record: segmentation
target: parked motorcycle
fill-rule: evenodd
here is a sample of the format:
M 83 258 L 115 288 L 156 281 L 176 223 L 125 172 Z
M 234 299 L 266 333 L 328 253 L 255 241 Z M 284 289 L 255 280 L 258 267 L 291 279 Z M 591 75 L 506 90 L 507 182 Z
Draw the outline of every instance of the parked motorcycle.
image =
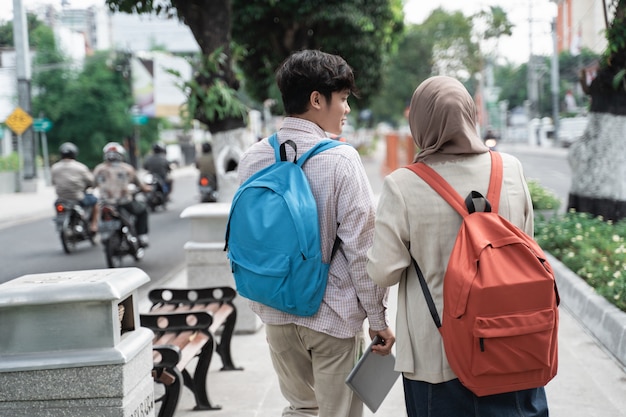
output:
M 85 210 L 78 201 L 63 199 L 57 199 L 54 204 L 56 213 L 54 221 L 56 225 L 56 229 L 59 234 L 63 249 L 66 254 L 69 254 L 75 250 L 77 242 L 88 241 L 95 246 L 94 235 L 90 230 L 89 221 L 91 217 L 91 210 Z
M 108 203 L 104 203 L 101 208 L 101 220 L 99 226 L 100 239 L 104 249 L 106 261 L 109 268 L 114 268 L 122 266 L 123 258 L 127 256 L 131 257 L 136 261 L 140 261 L 144 255 L 144 248 L 140 243 L 138 235 L 135 230 L 134 225 L 134 216 L 126 210 L 115 204 Z M 133 198 L 138 198 L 136 194 Z
M 146 202 L 149 208 L 152 212 L 156 211 L 158 207 L 162 207 L 165 211 L 167 208 L 167 204 L 169 196 L 169 189 L 166 193 L 167 188 L 168 188 L 164 181 L 158 176 L 151 173 L 146 173 L 143 177 L 143 182 L 151 186 L 151 191 L 146 194 Z
M 218 193 L 216 189 L 215 179 L 208 176 L 200 176 L 198 184 L 199 188 L 201 202 L 216 202 L 218 197 Z

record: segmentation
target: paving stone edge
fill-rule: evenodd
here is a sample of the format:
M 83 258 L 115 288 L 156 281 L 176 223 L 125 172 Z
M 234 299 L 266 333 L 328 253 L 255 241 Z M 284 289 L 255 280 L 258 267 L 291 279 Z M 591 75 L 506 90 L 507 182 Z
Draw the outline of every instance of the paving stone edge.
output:
M 546 254 L 548 260 L 554 271 L 561 300 L 561 305 L 574 315 L 587 330 L 614 358 L 622 367 L 626 370 L 626 312 L 623 312 L 600 295 L 580 277 L 568 268 L 552 255 Z

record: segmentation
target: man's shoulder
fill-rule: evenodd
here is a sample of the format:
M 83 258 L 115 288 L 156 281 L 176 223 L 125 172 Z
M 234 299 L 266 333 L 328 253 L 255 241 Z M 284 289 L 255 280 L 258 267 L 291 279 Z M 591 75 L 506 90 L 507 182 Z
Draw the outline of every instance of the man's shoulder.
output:
M 105 168 L 106 167 L 106 163 L 101 163 L 95 166 L 97 167 L 94 168 L 94 172 L 97 171 L 99 171 Z

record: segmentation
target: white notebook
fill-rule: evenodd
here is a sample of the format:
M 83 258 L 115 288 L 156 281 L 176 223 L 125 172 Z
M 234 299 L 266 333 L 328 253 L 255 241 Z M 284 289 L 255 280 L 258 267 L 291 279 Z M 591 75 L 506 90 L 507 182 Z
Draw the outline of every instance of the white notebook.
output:
M 385 357 L 371 351 L 372 346 L 379 343 L 379 339 L 377 335 L 348 376 L 345 382 L 372 412 L 376 412 L 395 383 L 400 374 L 394 370 L 395 362 L 395 358 L 391 353 Z

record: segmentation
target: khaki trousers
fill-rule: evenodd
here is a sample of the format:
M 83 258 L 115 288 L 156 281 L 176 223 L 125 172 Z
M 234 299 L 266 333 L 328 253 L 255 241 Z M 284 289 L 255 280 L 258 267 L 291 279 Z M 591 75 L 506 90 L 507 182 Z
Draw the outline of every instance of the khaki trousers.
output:
M 346 339 L 340 339 L 297 325 L 289 324 L 287 325 L 266 325 L 266 332 L 273 366 L 278 377 L 281 392 L 290 405 L 283 410 L 282 417 L 308 416 L 331 417 L 363 417 L 363 404 L 345 383 L 345 379 L 355 364 L 361 347 L 362 335 Z

